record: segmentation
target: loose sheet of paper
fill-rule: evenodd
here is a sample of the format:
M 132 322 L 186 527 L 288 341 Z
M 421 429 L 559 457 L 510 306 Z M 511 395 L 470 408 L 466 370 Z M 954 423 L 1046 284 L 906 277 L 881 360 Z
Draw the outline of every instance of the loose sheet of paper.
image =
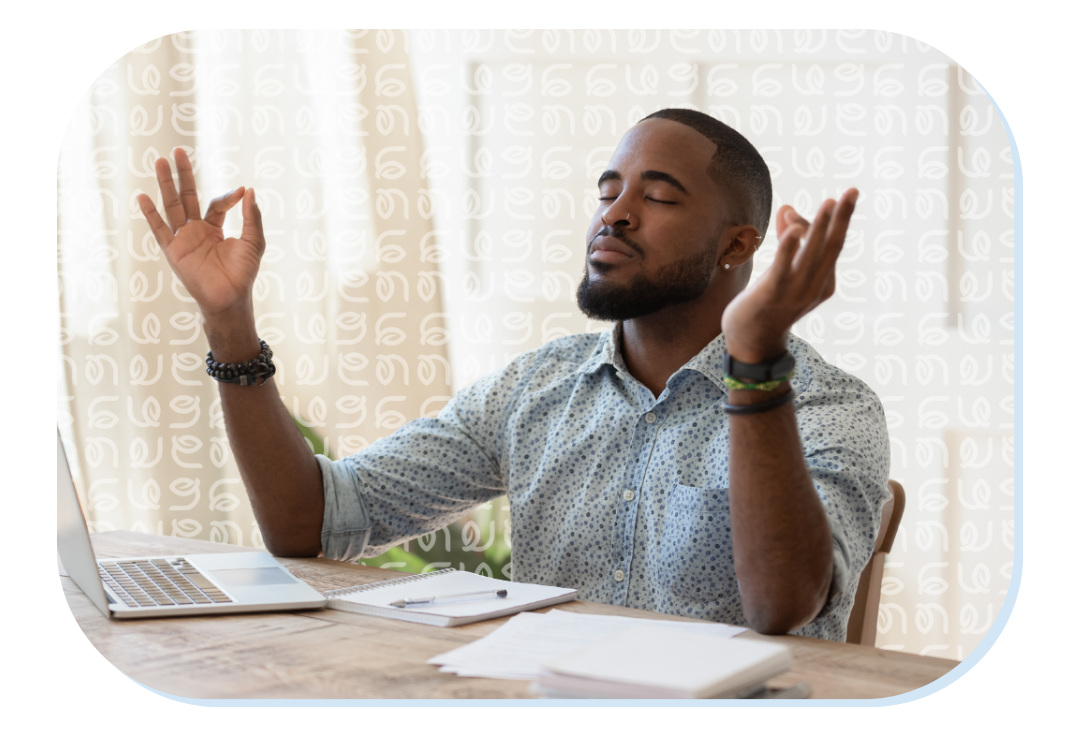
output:
M 623 616 L 580 614 L 553 610 L 545 614 L 520 613 L 488 636 L 456 649 L 429 659 L 428 663 L 439 665 L 442 672 L 472 677 L 517 679 L 531 679 L 536 677 L 543 662 L 632 627 L 644 626 L 686 631 L 728 639 L 747 629 L 723 624 L 648 620 Z
M 399 610 L 393 603 L 404 598 L 420 598 L 476 592 L 493 592 L 504 588 L 509 594 L 504 597 L 491 597 L 427 606 L 408 607 L 407 613 L 452 618 L 479 616 L 490 617 L 511 613 L 516 609 L 534 608 L 556 603 L 564 597 L 575 593 L 573 589 L 500 580 L 468 572 L 453 571 L 452 573 L 439 573 L 400 578 L 388 584 L 367 586 L 346 594 L 337 594 L 336 598 L 342 602 L 393 612 Z

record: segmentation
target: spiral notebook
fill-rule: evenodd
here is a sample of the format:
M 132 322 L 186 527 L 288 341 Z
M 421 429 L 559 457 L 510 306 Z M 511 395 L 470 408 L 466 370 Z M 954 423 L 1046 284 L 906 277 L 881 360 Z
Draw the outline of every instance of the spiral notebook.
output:
M 357 613 L 397 619 L 445 627 L 457 626 L 566 602 L 577 598 L 575 589 L 500 580 L 450 568 L 432 572 L 325 592 L 330 608 Z M 506 597 L 492 597 L 395 608 L 392 602 L 410 599 L 492 592 L 506 590 Z

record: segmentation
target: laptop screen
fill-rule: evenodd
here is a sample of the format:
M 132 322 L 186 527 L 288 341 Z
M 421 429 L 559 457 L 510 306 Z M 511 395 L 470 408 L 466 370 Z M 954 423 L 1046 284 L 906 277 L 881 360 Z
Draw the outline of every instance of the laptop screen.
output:
M 57 475 L 57 547 L 61 562 L 68 575 L 100 610 L 104 615 L 109 616 L 108 601 L 99 574 L 88 531 L 61 438 L 58 429 L 57 434 L 58 462 Z

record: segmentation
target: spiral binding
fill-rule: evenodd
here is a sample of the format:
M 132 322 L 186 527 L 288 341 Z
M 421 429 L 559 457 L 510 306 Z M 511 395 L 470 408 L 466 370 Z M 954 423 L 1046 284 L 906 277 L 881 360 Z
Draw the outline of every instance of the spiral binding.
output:
M 371 583 L 329 591 L 323 594 L 329 599 L 333 599 L 356 592 L 365 592 L 388 587 L 404 584 L 421 579 L 457 571 L 453 567 L 448 567 L 440 570 L 407 576 L 377 583 Z

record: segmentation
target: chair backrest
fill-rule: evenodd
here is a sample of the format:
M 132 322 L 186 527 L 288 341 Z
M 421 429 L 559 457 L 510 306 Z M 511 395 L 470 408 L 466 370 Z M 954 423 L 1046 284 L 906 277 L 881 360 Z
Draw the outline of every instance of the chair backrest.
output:
M 889 479 L 888 486 L 891 496 L 883 506 L 881 523 L 875 544 L 873 555 L 861 575 L 847 629 L 847 642 L 875 646 L 877 622 L 885 557 L 890 552 L 900 524 L 905 504 L 905 493 L 899 482 Z

